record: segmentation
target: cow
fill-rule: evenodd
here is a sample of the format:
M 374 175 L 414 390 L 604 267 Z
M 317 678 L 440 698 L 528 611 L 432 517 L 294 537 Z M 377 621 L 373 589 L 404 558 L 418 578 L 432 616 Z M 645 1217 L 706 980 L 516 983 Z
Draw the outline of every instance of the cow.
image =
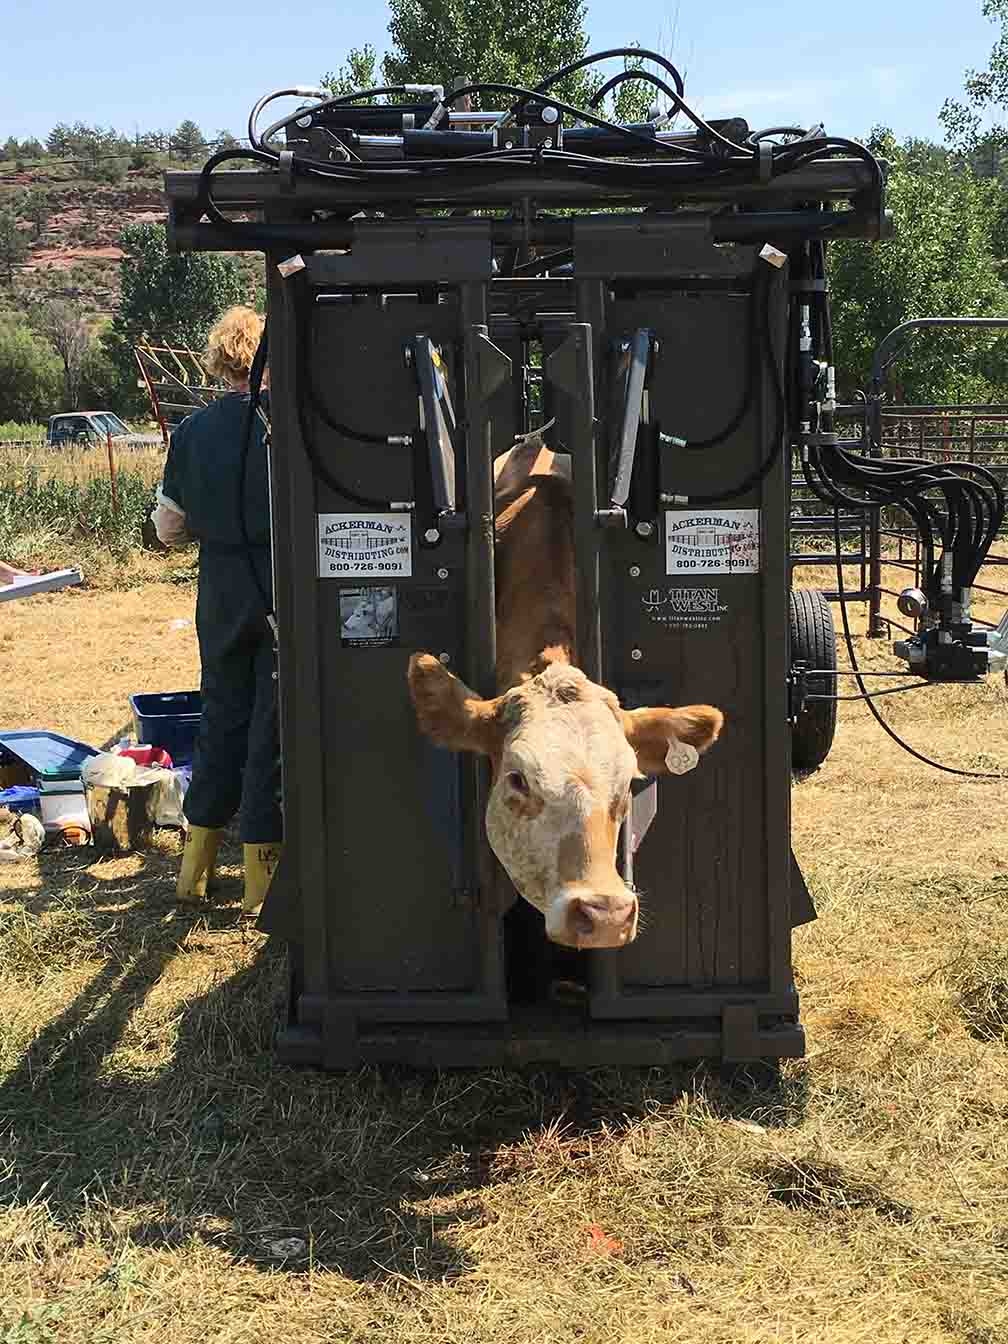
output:
M 622 879 L 616 868 L 617 836 L 630 803 L 632 781 L 642 777 L 690 770 L 717 739 L 724 723 L 721 711 L 708 705 L 623 709 L 615 693 L 591 681 L 577 666 L 576 583 L 570 457 L 550 450 L 539 432 L 524 436 L 495 462 L 497 695 L 484 700 L 429 653 L 413 654 L 408 668 L 408 684 L 420 731 L 441 747 L 488 756 L 492 779 L 485 818 L 487 839 L 518 893 L 545 916 L 545 933 L 552 942 L 575 949 L 624 948 L 636 938 L 639 919 L 639 896 Z

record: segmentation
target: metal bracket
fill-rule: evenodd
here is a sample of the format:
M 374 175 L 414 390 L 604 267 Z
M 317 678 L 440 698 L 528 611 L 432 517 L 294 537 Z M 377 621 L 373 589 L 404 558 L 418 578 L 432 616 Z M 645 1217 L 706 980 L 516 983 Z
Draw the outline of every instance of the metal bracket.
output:
M 544 360 L 544 374 L 556 393 L 566 402 L 566 408 L 573 481 L 575 548 L 579 577 L 577 619 L 582 669 L 592 681 L 602 681 L 601 629 L 599 606 L 599 541 L 596 515 L 598 511 L 598 489 L 595 444 L 595 402 L 592 327 L 586 323 L 571 323 L 567 339 Z
M 655 335 L 651 330 L 639 328 L 623 353 L 626 362 L 624 404 L 611 493 L 611 504 L 615 507 L 625 508 L 629 496 L 640 427 L 646 417 L 644 409 L 647 376 L 650 368 Z
M 758 1016 L 755 1003 L 725 1003 L 722 1010 L 721 1048 L 723 1061 L 729 1063 L 747 1063 L 761 1058 Z
M 357 1017 L 344 1007 L 330 1000 L 326 1000 L 322 1023 L 322 1053 L 321 1068 L 326 1071 L 342 1071 L 356 1067 L 360 1061 Z
M 288 149 L 280 151 L 278 166 L 279 174 L 278 183 L 282 192 L 287 193 L 293 193 L 295 189 L 294 164 L 294 152 Z
M 407 355 L 418 381 L 424 433 L 427 445 L 434 518 L 419 519 L 421 537 L 429 544 L 436 544 L 442 531 L 464 529 L 466 522 L 465 515 L 458 515 L 456 505 L 456 477 L 454 435 L 457 426 L 445 365 L 439 349 L 427 335 L 416 335 Z
M 792 664 L 787 680 L 788 706 L 789 721 L 795 725 L 799 716 L 806 709 L 806 701 L 809 693 L 807 683 L 807 667 L 805 663 L 799 661 Z

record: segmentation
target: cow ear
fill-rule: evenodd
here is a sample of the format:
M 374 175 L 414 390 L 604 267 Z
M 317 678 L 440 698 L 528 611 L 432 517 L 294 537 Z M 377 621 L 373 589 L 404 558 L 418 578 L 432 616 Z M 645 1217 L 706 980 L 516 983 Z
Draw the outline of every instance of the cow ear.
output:
M 437 745 L 457 751 L 473 751 L 488 755 L 499 753 L 503 737 L 503 729 L 497 715 L 500 699 L 482 699 L 430 654 L 413 654 L 410 660 L 408 672 L 408 683 L 420 730 Z
M 640 770 L 646 775 L 685 772 L 695 767 L 699 756 L 717 740 L 725 718 L 719 709 L 704 705 L 676 708 L 645 708 L 623 712 L 624 730 L 629 743 L 636 753 Z

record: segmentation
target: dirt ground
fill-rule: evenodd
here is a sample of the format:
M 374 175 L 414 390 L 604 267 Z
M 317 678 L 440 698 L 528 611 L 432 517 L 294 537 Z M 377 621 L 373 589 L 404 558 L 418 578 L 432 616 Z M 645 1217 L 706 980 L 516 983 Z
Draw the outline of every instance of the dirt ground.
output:
M 237 918 L 240 875 L 230 851 L 217 906 L 195 913 L 173 904 L 177 839 L 164 832 L 153 852 L 104 863 L 87 850 L 55 852 L 0 871 L 0 1337 L 5 1343 L 260 1344 L 264 1339 L 412 1344 L 771 1344 L 1002 1344 L 1008 1337 L 1008 797 L 1004 783 L 945 776 L 913 761 L 881 733 L 862 704 L 842 703 L 836 745 L 824 768 L 793 786 L 794 848 L 815 896 L 820 919 L 796 933 L 795 961 L 810 1049 L 771 1091 L 728 1085 L 704 1070 L 423 1074 L 370 1068 L 340 1079 L 276 1068 L 270 1042 L 284 988 L 283 958 Z M 196 686 L 193 588 L 159 581 L 124 591 L 72 591 L 0 608 L 0 724 L 48 726 L 101 746 L 128 725 L 128 692 Z M 1000 678 L 978 688 L 932 688 L 880 701 L 884 716 L 918 749 L 963 769 L 1003 771 L 1008 763 L 1008 700 Z M 867 668 L 893 666 L 886 644 L 856 637 L 857 654 Z
M 100 748 L 133 731 L 128 696 L 133 693 L 189 690 L 199 687 L 199 662 L 195 630 L 195 591 L 192 584 L 150 583 L 124 591 L 74 589 L 5 604 L 0 616 L 0 663 L 5 671 L 0 687 L 0 722 L 6 727 L 44 727 Z

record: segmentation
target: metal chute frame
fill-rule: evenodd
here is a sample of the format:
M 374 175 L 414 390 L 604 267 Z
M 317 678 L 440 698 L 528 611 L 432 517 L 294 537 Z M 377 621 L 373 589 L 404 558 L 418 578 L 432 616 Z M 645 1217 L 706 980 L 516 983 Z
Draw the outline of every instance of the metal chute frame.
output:
M 497 148 L 464 137 L 487 134 L 486 114 L 449 110 L 468 86 L 415 105 L 324 100 L 288 120 L 286 149 L 252 144 L 258 171 L 168 173 L 169 245 L 182 250 L 265 250 L 268 260 L 271 387 L 271 472 L 287 842 L 265 926 L 292 941 L 294 977 L 281 1057 L 334 1069 L 369 1060 L 443 1066 L 531 1063 L 657 1064 L 708 1056 L 731 1062 L 800 1055 L 805 1047 L 791 965 L 791 928 L 815 916 L 790 846 L 789 443 L 805 431 L 798 353 L 802 310 L 822 292 L 811 254 L 822 238 L 885 236 L 884 168 L 857 146 L 816 135 L 781 146 L 744 143 L 742 119 L 699 125 L 694 133 L 582 123 L 545 91 L 522 91 L 488 123 Z M 418 736 L 405 688 L 409 652 L 433 651 L 483 695 L 495 691 L 494 460 L 537 420 L 554 422 L 550 441 L 571 454 L 580 666 L 631 706 L 696 697 L 726 708 L 731 729 L 694 777 L 642 784 L 620 844 L 623 870 L 654 902 L 649 931 L 621 953 L 572 953 L 584 994 L 575 1006 L 549 997 L 559 964 L 495 863 L 481 824 L 489 779 L 482 763 L 436 750 Z M 355 627 L 367 584 L 395 595 L 395 635 Z M 364 580 L 353 533 L 371 531 L 385 578 Z

